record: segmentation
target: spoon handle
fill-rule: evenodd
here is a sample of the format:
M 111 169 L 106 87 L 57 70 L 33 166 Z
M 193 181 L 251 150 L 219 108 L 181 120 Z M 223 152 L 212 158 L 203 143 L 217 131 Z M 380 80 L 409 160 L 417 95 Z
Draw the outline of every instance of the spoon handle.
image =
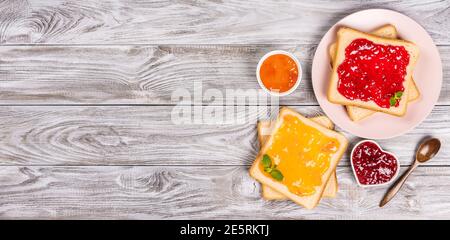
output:
M 395 183 L 389 190 L 385 195 L 378 206 L 382 207 L 390 201 L 397 193 L 401 188 L 409 176 L 416 168 L 418 165 L 416 161 L 414 164 L 410 166 L 410 167 Z

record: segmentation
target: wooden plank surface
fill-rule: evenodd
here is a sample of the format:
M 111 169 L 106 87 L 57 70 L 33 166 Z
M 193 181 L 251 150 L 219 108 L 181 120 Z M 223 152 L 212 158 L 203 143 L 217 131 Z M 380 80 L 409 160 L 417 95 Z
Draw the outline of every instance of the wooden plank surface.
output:
M 258 113 L 257 109 L 250 107 L 235 107 L 239 122 L 228 124 L 189 124 L 177 125 L 172 120 L 173 106 L 141 106 L 137 107 L 117 106 L 14 106 L 12 107 L 0 107 L 0 120 L 2 124 L 0 131 L 0 165 L 250 165 L 260 148 L 256 140 L 256 122 L 259 116 L 264 119 L 268 117 L 262 112 Z M 378 141 L 381 145 L 398 156 L 403 165 L 410 165 L 418 141 L 427 136 L 438 136 L 443 142 L 444 146 L 450 142 L 450 131 L 448 124 L 450 106 L 440 106 L 435 108 L 430 116 L 413 131 L 397 138 Z M 450 165 L 450 148 L 443 147 L 437 158 L 426 164 L 433 165 Z M 293 108 L 307 116 L 323 115 L 319 106 L 298 106 Z M 349 165 L 347 153 L 341 161 L 341 165 Z M 346 133 L 350 141 L 354 143 L 360 139 Z M 209 112 L 212 107 L 204 107 L 203 113 Z M 188 105 L 181 108 L 193 111 Z
M 279 45 L 275 46 L 263 45 L 249 46 L 195 45 L 185 45 L 183 46 L 26 46 L 16 46 L 0 47 L 0 104 L 168 104 L 177 104 L 178 98 L 172 99 L 172 93 L 180 88 L 186 89 L 192 96 L 199 85 L 204 92 L 208 89 L 217 89 L 223 96 L 216 98 L 220 105 L 226 102 L 226 89 L 247 91 L 259 89 L 255 74 L 256 63 L 266 52 L 276 49 L 283 49 L 294 53 L 303 62 L 303 79 L 298 90 L 289 96 L 279 99 L 282 105 L 306 105 L 317 104 L 312 88 L 310 69 L 315 49 L 315 45 Z M 443 64 L 444 79 L 450 78 L 450 46 L 443 46 L 439 48 Z M 450 104 L 450 82 L 443 81 L 439 104 Z M 202 99 L 204 104 L 217 104 L 208 99 Z M 195 103 L 201 102 L 192 98 Z M 237 94 L 243 96 L 245 92 Z
M 143 219 L 371 219 L 450 218 L 450 151 L 447 146 L 450 142 L 450 85 L 447 80 L 450 76 L 450 1 L 429 0 L 395 1 L 386 0 L 370 1 L 294 1 L 260 0 L 238 1 L 168 1 L 108 0 L 104 1 L 38 0 L 0 0 L 0 219 L 40 218 L 45 219 Z M 250 178 L 247 171 L 259 148 L 256 138 L 256 113 L 252 99 L 245 103 L 229 102 L 224 89 L 250 90 L 259 88 L 255 79 L 255 67 L 259 58 L 269 50 L 282 49 L 292 52 L 303 62 L 303 82 L 296 93 L 281 100 L 281 105 L 293 105 L 296 110 L 308 116 L 323 114 L 314 97 L 310 75 L 310 67 L 316 45 L 325 32 L 339 19 L 357 10 L 381 7 L 402 12 L 419 22 L 430 34 L 438 46 L 443 63 L 444 80 L 439 101 L 430 116 L 414 130 L 400 137 L 379 142 L 386 149 L 397 154 L 403 166 L 409 165 L 418 142 L 426 136 L 438 136 L 444 143 L 436 159 L 419 168 L 392 203 L 383 209 L 376 207 L 386 188 L 364 189 L 358 187 L 351 172 L 347 153 L 338 167 L 339 193 L 337 199 L 323 199 L 318 208 L 308 211 L 289 201 L 272 202 L 261 200 L 259 184 Z M 192 93 L 198 89 L 199 82 L 203 89 L 216 89 L 225 95 L 214 100 L 193 99 L 193 105 L 234 105 L 240 123 L 175 125 L 170 117 L 177 102 L 171 95 L 180 86 Z M 359 139 L 346 133 L 353 146 Z M 184 105 L 179 110 L 194 110 L 194 106 Z M 210 111 L 214 106 L 203 106 L 202 110 Z M 246 96 L 242 91 L 237 97 Z
M 168 167 L 154 166 L 118 167 L 47 167 L 43 166 L 27 167 L 0 167 L 0 219 L 38 218 L 45 219 L 144 219 L 306 219 L 385 219 L 388 215 L 390 219 L 431 219 L 448 218 L 450 210 L 450 167 L 419 167 L 396 197 L 385 208 L 379 208 L 378 204 L 384 193 L 385 188 L 374 188 L 364 189 L 357 186 L 350 170 L 346 167 L 338 169 L 339 192 L 335 199 L 323 199 L 318 207 L 313 210 L 307 210 L 289 201 L 264 201 L 260 196 L 260 185 L 248 176 L 247 167 L 231 166 L 214 167 L 196 166 L 183 167 L 179 166 Z
M 11 44 L 43 43 L 48 44 L 94 44 L 129 43 L 184 44 L 188 43 L 205 44 L 217 43 L 224 44 L 237 44 L 308 43 L 317 44 L 323 34 L 337 21 L 348 14 L 362 9 L 379 8 L 387 8 L 402 12 L 419 22 L 431 35 L 438 44 L 449 44 L 450 14 L 450 2 L 433 0 L 395 1 L 388 0 L 368 1 L 334 1 L 330 0 L 312 1 L 241 0 L 221 1 L 176 1 L 164 0 L 160 1 L 116 0 L 98 1 L 94 0 L 76 1 L 56 0 L 50 1 L 32 0 L 5 0 L 0 5 L 0 43 Z

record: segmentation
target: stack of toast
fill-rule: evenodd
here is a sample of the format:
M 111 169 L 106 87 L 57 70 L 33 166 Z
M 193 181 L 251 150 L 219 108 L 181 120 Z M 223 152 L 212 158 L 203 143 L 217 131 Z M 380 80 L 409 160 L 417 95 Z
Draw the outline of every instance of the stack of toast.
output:
M 289 199 L 309 209 L 314 208 L 319 202 L 322 197 L 335 197 L 338 189 L 338 184 L 335 171 L 338 163 L 347 148 L 348 142 L 346 138 L 341 134 L 333 130 L 333 123 L 326 116 L 321 116 L 308 119 L 291 109 L 284 107 L 275 122 L 263 121 L 258 123 L 258 137 L 261 147 L 260 151 L 250 170 L 250 175 L 262 184 L 262 195 L 265 200 L 280 200 Z M 276 169 L 278 167 L 284 176 L 282 179 L 275 178 L 264 168 L 264 159 L 269 156 L 274 159 L 273 164 Z M 302 184 L 307 187 L 305 183 L 309 180 L 314 178 L 317 181 L 309 192 L 300 187 Z M 328 166 L 319 171 L 314 171 L 315 164 L 324 164 Z M 327 153 L 330 158 L 326 161 L 320 161 Z M 329 144 L 334 144 L 331 151 L 327 151 L 326 147 L 331 145 Z M 296 168 L 301 165 L 307 166 L 302 168 Z M 298 128 L 294 127 L 297 125 L 304 127 Z M 291 121 L 292 125 L 287 124 Z M 289 160 L 291 165 L 288 164 Z
M 403 40 L 398 39 L 398 35 L 395 26 L 391 25 L 385 25 L 369 33 L 365 33 L 357 30 L 346 27 L 341 27 L 337 33 L 337 42 L 330 45 L 329 51 L 332 69 L 332 72 L 327 96 L 330 102 L 336 103 L 345 106 L 349 117 L 353 121 L 359 121 L 368 117 L 378 112 L 381 112 L 397 116 L 402 116 L 406 113 L 407 107 L 407 103 L 416 100 L 420 97 L 420 92 L 412 76 L 413 70 L 419 54 L 418 47 L 413 43 Z M 406 72 L 403 83 L 404 89 L 398 102 L 395 106 L 385 107 L 381 107 L 372 101 L 365 101 L 358 99 L 350 99 L 344 96 L 337 90 L 340 83 L 338 72 L 339 65 L 343 62 L 346 57 L 346 49 L 355 39 L 367 39 L 377 44 L 403 47 L 409 53 L 409 62 L 406 68 Z

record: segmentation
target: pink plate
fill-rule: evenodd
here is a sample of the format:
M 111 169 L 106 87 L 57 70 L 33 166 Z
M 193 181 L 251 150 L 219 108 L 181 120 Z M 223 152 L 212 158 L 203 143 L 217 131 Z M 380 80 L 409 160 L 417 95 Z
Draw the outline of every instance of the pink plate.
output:
M 392 138 L 403 134 L 414 128 L 424 120 L 432 110 L 439 97 L 442 83 L 442 66 L 439 53 L 433 41 L 424 28 L 410 18 L 400 13 L 394 11 L 381 9 L 371 9 L 357 12 L 350 15 L 337 22 L 325 35 L 320 42 L 315 53 L 312 68 L 312 81 L 315 95 L 320 105 L 327 116 L 337 125 L 344 130 L 359 137 L 373 139 L 383 139 Z M 328 52 L 329 45 L 334 42 L 337 29 L 341 26 L 346 26 L 367 32 L 371 31 L 386 24 L 391 24 L 396 27 L 400 38 L 413 42 L 419 46 L 420 54 L 414 73 L 414 78 L 421 95 L 419 99 L 408 104 L 407 113 L 402 117 L 391 116 L 387 114 L 379 113 L 374 114 L 358 122 L 354 122 L 349 118 L 345 109 L 343 106 L 329 102 L 326 95 L 330 73 L 330 58 Z

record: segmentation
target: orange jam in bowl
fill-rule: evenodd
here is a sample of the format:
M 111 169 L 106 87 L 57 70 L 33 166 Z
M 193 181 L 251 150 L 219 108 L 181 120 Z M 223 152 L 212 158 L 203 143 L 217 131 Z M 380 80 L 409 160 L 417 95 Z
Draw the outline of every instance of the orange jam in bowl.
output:
M 285 115 L 281 126 L 277 130 L 274 134 L 272 143 L 265 153 L 269 156 L 276 169 L 282 173 L 281 183 L 287 187 L 291 193 L 301 196 L 307 196 L 312 195 L 316 192 L 316 188 L 322 185 L 322 177 L 330 167 L 331 158 L 339 151 L 340 142 L 335 138 L 327 136 L 313 126 L 308 125 L 295 116 L 289 115 Z M 260 166 L 262 171 L 269 177 L 272 176 Z
M 291 54 L 287 52 L 283 51 L 272 51 L 265 55 L 260 61 L 257 68 L 257 75 L 258 81 L 262 88 L 264 89 L 272 95 L 281 96 L 287 95 L 296 89 L 300 81 L 301 71 L 301 67 L 297 59 Z

